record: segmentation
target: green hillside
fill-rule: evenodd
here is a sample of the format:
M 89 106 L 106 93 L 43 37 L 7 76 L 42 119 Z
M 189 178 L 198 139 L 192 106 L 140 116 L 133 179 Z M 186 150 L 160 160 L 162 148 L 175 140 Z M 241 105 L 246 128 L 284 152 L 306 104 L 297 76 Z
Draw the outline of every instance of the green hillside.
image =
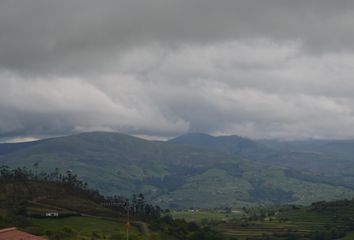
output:
M 237 136 L 214 136 L 198 133 L 189 133 L 167 141 L 170 144 L 175 144 L 193 146 L 202 148 L 215 150 L 242 158 L 250 159 L 274 165 L 301 170 L 311 171 L 319 173 L 339 176 L 343 174 L 352 175 L 354 168 L 354 140 L 312 140 L 292 141 L 270 140 L 253 140 Z
M 167 143 L 199 147 L 201 148 L 215 150 L 228 154 L 237 156 L 241 158 L 245 158 L 260 161 L 267 161 L 273 158 L 281 153 L 281 152 L 274 149 L 270 148 L 263 144 L 257 142 L 250 139 L 234 135 L 228 136 L 217 136 L 217 137 L 206 134 L 200 133 L 189 133 L 183 135 L 167 141 Z
M 163 207 L 176 208 L 182 208 L 197 207 L 206 208 L 230 206 L 238 207 L 263 203 L 287 203 L 308 204 L 314 201 L 349 198 L 354 197 L 354 190 L 349 186 L 340 182 L 335 184 L 330 180 L 323 181 L 319 179 L 315 180 L 289 174 L 286 170 L 254 161 L 243 159 L 218 151 L 190 146 L 160 142 L 149 141 L 126 135 L 113 133 L 94 132 L 44 140 L 32 145 L 21 147 L 14 151 L 3 154 L 0 158 L 0 163 L 6 164 L 13 167 L 26 166 L 34 171 L 51 171 L 56 168 L 63 172 L 69 170 L 78 175 L 85 181 L 105 194 L 109 195 L 116 194 L 130 196 L 132 192 L 142 192 L 150 200 Z M 34 163 L 38 163 L 38 168 L 34 167 Z
M 9 179 L 1 168 L 0 181 L 0 228 L 13 227 L 17 227 L 25 231 L 36 235 L 45 236 L 51 240 L 59 239 L 63 240 L 88 239 L 115 239 L 114 236 L 125 236 L 124 230 L 125 218 L 123 214 L 108 208 L 103 207 L 100 203 L 102 198 L 95 191 L 82 189 L 66 182 L 37 180 L 25 178 L 17 173 Z M 131 234 L 137 239 L 143 239 L 138 229 L 134 227 Z M 58 213 L 59 217 L 45 217 L 47 213 Z
M 264 140 L 259 142 L 267 147 L 282 153 L 279 157 L 273 159 L 274 163 L 282 164 L 293 168 L 302 169 L 306 168 L 306 169 L 321 173 L 342 175 L 341 174 L 351 175 L 354 169 L 354 140 L 315 140 L 293 141 Z
M 90 189 L 74 175 L 70 172 L 64 175 L 57 172 L 47 173 L 43 176 L 39 176 L 25 168 L 11 169 L 4 166 L 0 168 L 0 228 L 16 227 L 23 231 L 40 236 L 44 236 L 50 240 L 120 240 L 127 239 L 127 232 L 129 228 L 129 239 L 134 240 L 228 240 L 224 236 L 208 227 L 202 227 L 184 220 L 174 220 L 168 213 L 161 215 L 164 211 L 160 207 L 152 205 L 144 199 L 142 194 L 136 195 L 129 199 L 118 196 L 104 197 L 95 190 Z M 129 209 L 129 218 L 127 218 L 127 209 Z

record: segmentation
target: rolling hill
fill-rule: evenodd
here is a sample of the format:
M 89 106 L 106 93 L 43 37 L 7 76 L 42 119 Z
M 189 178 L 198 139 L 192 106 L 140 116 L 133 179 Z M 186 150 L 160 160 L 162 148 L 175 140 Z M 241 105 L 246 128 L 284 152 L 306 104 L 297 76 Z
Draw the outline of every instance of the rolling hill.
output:
M 81 182 L 75 178 L 68 179 L 69 175 L 64 176 L 58 179 L 36 177 L 24 169 L 18 170 L 1 167 L 0 172 L 0 229 L 5 228 L 16 227 L 22 230 L 51 240 L 59 239 L 63 240 L 90 239 L 125 239 L 126 207 L 122 207 L 126 200 L 118 197 L 112 198 L 105 198 L 97 193 L 97 191 L 80 184 Z M 149 209 L 149 211 L 142 212 L 132 208 L 130 210 L 130 220 L 132 227 L 130 230 L 131 239 L 146 239 L 148 231 L 143 231 L 142 227 L 151 223 L 160 219 L 159 212 L 157 216 L 157 208 L 153 209 L 150 204 L 145 202 L 139 202 L 140 206 L 139 209 Z M 116 205 L 109 205 L 103 203 L 113 203 Z M 154 209 L 156 214 L 151 214 Z
M 354 140 L 313 140 L 291 141 L 269 140 L 253 140 L 237 136 L 214 136 L 198 133 L 189 133 L 167 141 L 170 144 L 175 144 L 193 146 L 202 148 L 215 150 L 242 158 L 250 159 L 274 165 L 325 174 L 334 175 L 352 175 L 354 168 Z
M 226 136 L 212 136 L 207 134 L 199 133 L 188 133 L 167 141 L 167 143 L 172 144 L 184 145 L 219 151 L 227 154 L 234 155 L 240 158 L 244 158 L 249 159 L 266 162 L 270 159 L 272 159 L 283 152 L 276 149 L 273 149 L 261 143 L 259 143 L 250 139 L 242 137 L 236 135 Z
M 308 204 L 314 201 L 349 198 L 354 197 L 354 188 L 339 181 L 334 183 L 333 179 L 313 178 L 311 173 L 298 172 L 290 174 L 286 169 L 232 155 L 216 149 L 209 150 L 200 147 L 162 142 L 148 141 L 127 135 L 115 133 L 93 132 L 44 140 L 31 144 L 13 147 L 13 151 L 3 153 L 0 157 L 0 165 L 5 164 L 12 167 L 25 166 L 36 171 L 34 164 L 38 162 L 38 172 L 49 171 L 58 168 L 62 171 L 71 171 L 79 175 L 85 181 L 105 194 L 111 195 L 116 194 L 130 196 L 132 192 L 142 192 L 150 200 L 164 207 L 177 208 L 200 207 L 206 208 L 230 206 L 237 207 L 262 203 L 285 203 Z M 251 147 L 244 147 L 241 143 L 240 152 L 253 152 Z M 265 147 L 258 143 L 254 146 L 260 151 Z M 253 146 L 250 142 L 247 146 Z
M 278 158 L 274 158 L 273 162 L 286 166 L 299 169 L 303 169 L 305 168 L 312 171 L 321 173 L 343 175 L 352 175 L 354 168 L 354 140 L 314 140 L 292 141 L 263 140 L 258 142 L 272 149 L 284 153 Z

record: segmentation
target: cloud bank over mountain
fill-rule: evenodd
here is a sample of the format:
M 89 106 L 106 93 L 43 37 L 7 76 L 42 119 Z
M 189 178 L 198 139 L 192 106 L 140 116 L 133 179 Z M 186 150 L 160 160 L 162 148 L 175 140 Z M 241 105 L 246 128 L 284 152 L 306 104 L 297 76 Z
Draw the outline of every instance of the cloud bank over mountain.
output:
M 255 138 L 354 138 L 354 114 L 353 79 L 354 67 L 353 36 L 354 4 L 349 1 L 254 1 L 207 1 L 203 0 L 179 1 L 170 0 L 126 1 L 50 1 L 30 0 L 25 2 L 16 0 L 0 2 L 0 134 L 2 138 L 30 136 L 48 136 L 95 130 L 116 131 L 146 136 L 169 137 L 190 131 L 217 134 L 238 134 Z

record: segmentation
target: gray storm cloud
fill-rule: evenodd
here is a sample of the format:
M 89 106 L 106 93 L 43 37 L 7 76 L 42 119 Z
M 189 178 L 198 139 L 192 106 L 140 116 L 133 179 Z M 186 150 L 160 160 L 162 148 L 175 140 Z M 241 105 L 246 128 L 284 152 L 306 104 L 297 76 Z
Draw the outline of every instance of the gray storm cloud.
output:
M 254 1 L 203 0 L 177 1 L 156 0 L 142 1 L 39 1 L 29 0 L 25 1 L 1 1 L 0 9 L 0 136 L 4 138 L 24 136 L 48 136 L 95 130 L 117 131 L 146 136 L 169 137 L 189 131 L 205 132 L 215 134 L 237 134 L 257 138 L 354 138 L 354 114 L 353 79 L 354 67 L 353 36 L 354 4 L 350 1 Z

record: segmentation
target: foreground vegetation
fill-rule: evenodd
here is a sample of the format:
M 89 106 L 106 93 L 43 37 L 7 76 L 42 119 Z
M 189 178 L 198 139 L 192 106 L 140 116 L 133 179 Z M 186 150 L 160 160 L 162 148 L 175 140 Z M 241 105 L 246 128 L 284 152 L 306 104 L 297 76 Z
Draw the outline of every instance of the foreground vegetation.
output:
M 246 208 L 242 208 L 242 214 L 232 215 L 228 213 L 222 213 L 218 210 L 184 211 L 172 211 L 172 216 L 178 219 L 183 218 L 189 221 L 198 222 L 198 224 L 211 227 L 230 239 L 247 240 L 332 240 L 336 239 L 345 240 L 350 240 L 354 239 L 354 200 L 340 200 L 342 201 L 322 202 L 317 202 L 307 207 L 292 205 L 268 205 L 260 207 Z
M 226 239 L 223 235 L 208 227 L 201 227 L 195 223 L 182 220 L 175 220 L 168 214 L 161 217 L 161 209 L 146 202 L 142 194 L 134 195 L 131 200 L 120 196 L 104 197 L 98 191 L 89 189 L 85 183 L 81 181 L 69 171 L 64 174 L 57 170 L 49 174 L 38 174 L 25 168 L 10 169 L 4 165 L 0 170 L 0 228 L 11 227 L 15 226 L 36 235 L 47 236 L 50 240 L 119 239 L 126 239 L 127 213 L 129 211 L 131 225 L 130 230 L 130 240 L 148 239 L 175 240 L 222 240 Z M 46 213 L 54 213 L 58 215 L 48 217 Z
M 125 224 L 122 218 L 114 218 L 110 219 L 106 218 L 91 217 L 73 216 L 71 217 L 67 217 L 54 219 L 40 218 L 29 218 L 30 225 L 24 228 L 24 230 L 32 233 L 38 235 L 45 235 L 49 237 L 49 239 L 69 239 L 67 240 L 78 239 L 125 239 Z M 142 235 L 138 227 L 132 227 L 130 234 L 130 239 L 141 239 Z
M 286 206 L 246 209 L 245 208 L 246 215 L 240 219 L 236 219 L 226 222 L 221 222 L 216 225 L 215 229 L 225 234 L 225 235 L 234 237 L 238 239 L 277 240 L 291 239 L 312 240 L 353 239 L 351 231 L 354 231 L 354 200 L 341 200 L 343 201 L 325 202 L 317 202 L 308 207 L 290 206 Z
M 10 227 L 15 226 L 26 231 L 37 235 L 46 236 L 51 240 L 61 240 L 126 239 L 126 233 L 127 211 L 130 211 L 130 240 L 148 239 L 157 240 L 290 240 L 314 240 L 353 239 L 354 227 L 354 200 L 345 200 L 329 202 L 317 202 L 308 207 L 304 207 L 292 205 L 271 205 L 260 207 L 243 208 L 242 213 L 233 211 L 229 208 L 221 210 L 181 211 L 171 211 L 163 210 L 146 202 L 143 194 L 133 195 L 132 200 L 120 196 L 104 197 L 98 191 L 90 189 L 87 185 L 70 172 L 62 173 L 57 169 L 53 172 L 48 174 L 39 174 L 35 171 L 31 171 L 25 168 L 10 169 L 4 165 L 0 170 L 0 227 Z M 59 214 L 57 216 L 46 217 L 47 212 Z

